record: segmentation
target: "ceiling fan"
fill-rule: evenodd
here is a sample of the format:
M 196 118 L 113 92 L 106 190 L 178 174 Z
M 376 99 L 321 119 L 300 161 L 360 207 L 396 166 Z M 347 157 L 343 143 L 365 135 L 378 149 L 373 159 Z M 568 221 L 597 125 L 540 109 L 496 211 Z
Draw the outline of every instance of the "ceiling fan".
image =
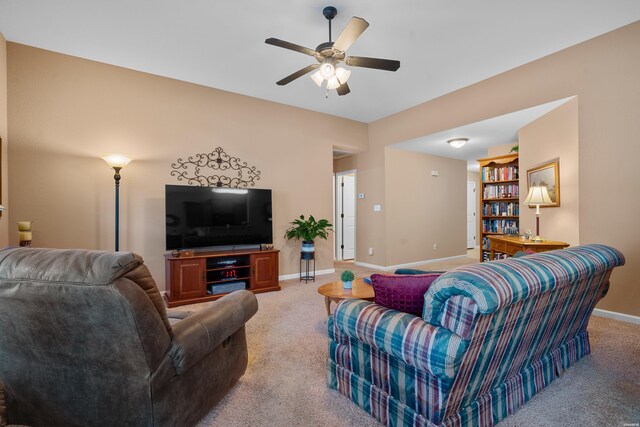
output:
M 278 81 L 276 85 L 285 85 L 315 70 L 310 77 L 320 88 L 325 80 L 327 81 L 326 90 L 336 89 L 339 96 L 348 94 L 350 90 L 347 82 L 352 71 L 338 66 L 343 62 L 349 66 L 394 71 L 400 67 L 400 62 L 396 60 L 351 56 L 345 56 L 346 51 L 367 28 L 369 24 L 366 20 L 353 16 L 335 42 L 331 42 L 331 21 L 337 14 L 337 9 L 331 5 L 323 9 L 323 14 L 329 22 L 329 41 L 318 45 L 315 50 L 275 38 L 266 38 L 265 43 L 299 52 L 314 57 L 319 64 L 313 64 L 301 69 Z

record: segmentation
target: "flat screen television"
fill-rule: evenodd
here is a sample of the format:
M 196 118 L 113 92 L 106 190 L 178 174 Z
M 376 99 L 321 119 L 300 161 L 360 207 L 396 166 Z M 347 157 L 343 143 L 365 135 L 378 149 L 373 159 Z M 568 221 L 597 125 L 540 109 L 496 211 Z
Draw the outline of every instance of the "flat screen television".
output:
M 165 185 L 166 238 L 166 250 L 232 247 L 249 247 L 273 243 L 272 218 L 272 201 L 270 189 L 238 189 L 176 185 Z

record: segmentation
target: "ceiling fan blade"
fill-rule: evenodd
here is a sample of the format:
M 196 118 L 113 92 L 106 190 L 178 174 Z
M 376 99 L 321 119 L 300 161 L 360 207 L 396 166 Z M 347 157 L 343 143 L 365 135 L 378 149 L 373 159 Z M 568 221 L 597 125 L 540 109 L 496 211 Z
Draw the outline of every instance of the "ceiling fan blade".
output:
M 350 57 L 345 58 L 345 64 L 356 67 L 360 67 L 392 71 L 396 71 L 400 66 L 400 62 L 396 60 L 392 60 L 376 58 L 350 56 Z
M 312 56 L 316 56 L 316 51 L 296 44 L 285 41 L 275 38 L 269 38 L 264 41 L 268 44 L 299 52 L 305 54 Z
M 306 67 L 299 70 L 284 78 L 277 82 L 277 85 L 285 85 L 298 78 L 314 70 L 319 67 L 320 64 L 313 64 L 311 65 Z
M 343 52 L 347 50 L 355 41 L 367 28 L 369 24 L 365 19 L 353 16 L 345 28 L 333 44 L 333 48 Z
M 346 94 L 350 93 L 350 89 L 346 81 L 345 83 L 341 84 L 336 90 L 339 96 L 348 95 Z

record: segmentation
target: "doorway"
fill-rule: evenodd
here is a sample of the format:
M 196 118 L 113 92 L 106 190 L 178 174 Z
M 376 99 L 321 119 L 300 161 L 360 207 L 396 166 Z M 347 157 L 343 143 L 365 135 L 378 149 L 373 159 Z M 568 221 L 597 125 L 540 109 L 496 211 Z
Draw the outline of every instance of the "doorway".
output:
M 336 237 L 335 260 L 353 260 L 355 257 L 355 235 L 356 225 L 355 221 L 356 215 L 356 170 L 348 171 L 337 173 L 335 181 L 336 186 L 335 193 L 336 198 L 335 203 L 336 210 L 335 215 L 335 226 L 334 228 Z
M 476 208 L 477 204 L 476 195 L 476 183 L 473 181 L 468 181 L 467 184 L 467 249 L 475 248 L 476 244 L 476 231 L 477 227 L 476 218 Z

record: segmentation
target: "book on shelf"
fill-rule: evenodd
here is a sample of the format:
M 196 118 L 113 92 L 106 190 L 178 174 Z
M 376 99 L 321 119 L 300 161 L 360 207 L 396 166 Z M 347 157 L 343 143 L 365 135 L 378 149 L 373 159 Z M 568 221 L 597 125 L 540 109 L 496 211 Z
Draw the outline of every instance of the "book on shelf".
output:
M 483 219 L 482 224 L 482 229 L 483 233 L 511 234 L 518 234 L 518 220 L 514 219 Z
M 519 202 L 489 202 L 491 203 L 484 202 L 482 208 L 482 216 L 519 216 Z
M 513 198 L 519 197 L 519 184 L 493 184 L 491 185 L 485 185 L 483 192 L 483 198 L 486 199 Z
M 487 251 L 490 250 L 490 243 L 488 238 L 487 237 L 483 237 L 482 240 L 482 250 L 483 250 Z
M 518 166 L 514 166 L 494 167 L 486 166 L 482 168 L 482 181 L 485 182 L 515 180 L 519 179 L 519 170 Z

